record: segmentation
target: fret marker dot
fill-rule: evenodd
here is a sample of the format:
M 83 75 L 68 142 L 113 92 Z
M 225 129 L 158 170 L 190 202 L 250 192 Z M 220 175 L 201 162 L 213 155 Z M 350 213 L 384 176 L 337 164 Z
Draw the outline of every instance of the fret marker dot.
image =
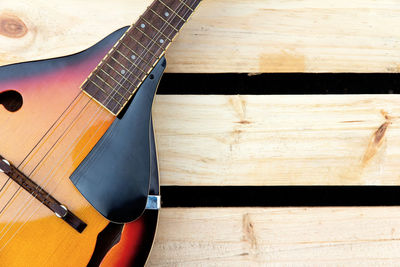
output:
M 134 56 L 133 54 L 131 57 L 132 60 L 135 60 L 136 58 L 135 54 Z
M 169 16 L 169 12 L 165 12 L 165 16 L 168 17 Z
M 141 26 L 141 28 L 145 28 L 145 24 L 142 23 Z
M 165 40 L 161 39 L 159 41 L 161 44 L 165 42 L 163 41 Z
M 121 74 L 123 75 L 127 72 L 125 70 L 121 70 Z

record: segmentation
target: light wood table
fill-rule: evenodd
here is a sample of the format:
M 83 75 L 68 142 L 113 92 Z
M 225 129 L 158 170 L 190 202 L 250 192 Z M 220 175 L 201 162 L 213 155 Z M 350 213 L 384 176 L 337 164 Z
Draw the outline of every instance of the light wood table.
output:
M 218 95 L 161 95 L 156 98 L 154 110 L 162 185 L 398 185 L 400 181 L 400 130 L 399 125 L 400 97 L 396 95 L 346 95 L 282 96 Z M 400 6 L 397 1 L 327 1 L 205 0 L 167 53 L 168 73 L 209 73 L 320 72 L 400 72 Z M 204 266 L 289 265 L 347 266 L 361 265 L 398 265 L 400 246 L 400 208 L 394 207 L 250 208 L 167 208 L 162 210 L 157 238 L 148 265 L 189 266 Z M 144 10 L 151 0 L 116 0 L 112 1 L 78 0 L 63 1 L 25 0 L 2 0 L 0 4 L 0 64 L 56 57 L 78 52 L 92 45 L 116 29 L 131 24 Z

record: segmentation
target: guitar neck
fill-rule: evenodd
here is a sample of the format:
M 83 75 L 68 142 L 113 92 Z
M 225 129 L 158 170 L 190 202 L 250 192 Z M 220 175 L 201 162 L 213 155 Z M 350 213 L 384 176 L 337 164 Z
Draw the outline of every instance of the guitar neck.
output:
M 165 52 L 182 27 L 189 18 L 201 0 L 155 0 L 147 9 L 143 15 L 128 30 L 105 57 L 81 86 L 82 90 L 114 115 L 118 115 L 146 78 L 157 63 L 163 56 Z

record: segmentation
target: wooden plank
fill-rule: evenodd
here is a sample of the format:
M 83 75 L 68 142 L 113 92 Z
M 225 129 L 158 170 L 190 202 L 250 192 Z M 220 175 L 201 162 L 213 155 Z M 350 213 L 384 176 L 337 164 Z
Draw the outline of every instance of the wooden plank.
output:
M 398 185 L 400 181 L 400 127 L 399 123 L 400 107 L 400 95 L 289 95 L 285 96 L 249 95 L 238 96 L 210 95 L 157 95 L 154 109 L 154 116 L 160 162 L 161 179 L 162 185 L 361 185 Z
M 171 48 L 167 55 L 169 72 L 215 73 L 222 72 L 398 72 L 400 68 L 400 56 L 398 45 L 400 30 L 397 26 L 400 15 L 400 7 L 395 0 L 376 1 L 372 0 L 360 1 L 331 0 L 327 1 L 308 0 L 294 1 L 279 0 L 275 1 L 255 0 L 251 1 L 233 0 L 204 0 L 200 7 Z M 78 0 L 52 0 L 51 2 L 42 0 L 2 0 L 0 6 L 0 63 L 4 64 L 65 55 L 77 52 L 92 45 L 117 28 L 131 24 L 144 10 L 151 0 L 116 0 L 112 1 Z
M 149 259 L 148 266 L 266 266 L 326 266 L 398 266 L 400 245 L 400 207 L 358 208 L 228 208 L 202 208 L 190 209 L 174 208 L 162 209 L 155 244 Z

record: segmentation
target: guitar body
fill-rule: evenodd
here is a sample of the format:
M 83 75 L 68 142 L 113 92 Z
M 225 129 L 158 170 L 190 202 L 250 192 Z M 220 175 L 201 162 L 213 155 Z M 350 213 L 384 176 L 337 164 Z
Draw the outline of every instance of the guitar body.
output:
M 0 67 L 0 104 L 0 146 L 0 154 L 65 206 L 88 225 L 81 233 L 78 232 L 4 174 L 0 173 L 0 266 L 85 266 L 90 262 L 98 262 L 104 257 L 103 266 L 131 266 L 139 255 L 138 251 L 150 249 L 157 219 L 158 211 L 145 211 L 144 215 L 136 221 L 125 225 L 119 243 L 115 244 L 116 235 L 101 238 L 101 233 L 111 223 L 97 211 L 85 198 L 69 178 L 91 152 L 102 137 L 118 118 L 114 116 L 81 90 L 80 86 L 127 29 L 121 29 L 86 51 L 67 57 Z M 155 157 L 153 127 L 144 130 L 151 140 L 148 156 Z M 153 175 L 150 189 L 152 194 L 158 194 L 158 173 Z M 110 248 L 115 245 L 108 254 L 98 247 Z M 160 73 L 164 70 L 165 64 L 154 69 Z M 161 75 L 155 75 L 156 83 L 150 83 L 156 86 Z M 136 104 L 135 97 L 126 112 Z M 141 259 L 138 263 L 143 264 L 145 260 Z

